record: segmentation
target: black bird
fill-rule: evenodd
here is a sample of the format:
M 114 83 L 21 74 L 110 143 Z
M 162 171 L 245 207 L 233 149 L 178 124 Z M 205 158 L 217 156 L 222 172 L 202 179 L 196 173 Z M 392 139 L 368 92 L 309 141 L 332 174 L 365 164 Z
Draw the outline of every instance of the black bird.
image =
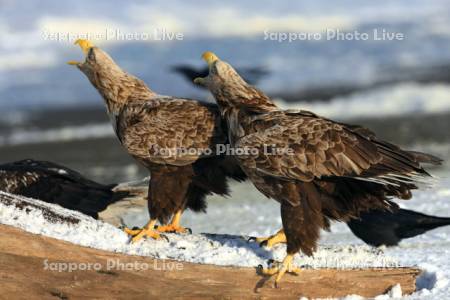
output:
M 450 218 L 431 216 L 405 209 L 398 209 L 395 211 L 372 211 L 361 214 L 360 218 L 351 220 L 347 224 L 351 230 L 355 235 L 366 243 L 373 246 L 395 246 L 403 239 L 410 238 L 424 233 L 430 230 L 443 226 L 450 225 Z
M 28 197 L 59 205 L 65 208 L 78 211 L 98 219 L 98 213 L 106 209 L 109 205 L 125 198 L 135 196 L 134 191 L 126 191 L 118 189 L 116 184 L 104 185 L 90 180 L 84 177 L 79 173 L 66 167 L 47 161 L 39 161 L 28 159 L 0 165 L 0 190 L 9 193 Z
M 172 67 L 171 66 L 171 70 L 182 75 L 192 84 L 197 87 L 204 88 L 201 86 L 193 83 L 194 79 L 198 77 L 203 77 L 207 76 L 209 71 L 208 67 L 206 67 L 199 69 L 193 66 L 189 65 L 177 65 Z M 263 78 L 269 74 L 269 71 L 261 67 L 245 67 L 237 69 L 237 70 L 240 75 L 248 82 L 252 84 L 255 84 Z

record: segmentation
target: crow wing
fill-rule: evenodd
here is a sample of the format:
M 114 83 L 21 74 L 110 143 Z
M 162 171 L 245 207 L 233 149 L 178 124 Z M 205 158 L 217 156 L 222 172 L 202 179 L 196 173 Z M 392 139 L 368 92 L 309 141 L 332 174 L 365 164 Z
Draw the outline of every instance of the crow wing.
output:
M 38 199 L 50 203 L 54 203 L 66 208 L 78 211 L 96 218 L 98 217 L 98 212 L 102 211 L 110 204 L 130 195 L 130 193 L 126 191 L 115 192 L 112 190 L 115 184 L 109 185 L 103 185 L 90 180 L 84 177 L 79 173 L 66 167 L 50 162 L 27 159 L 25 160 L 0 165 L 0 190 L 10 193 Z

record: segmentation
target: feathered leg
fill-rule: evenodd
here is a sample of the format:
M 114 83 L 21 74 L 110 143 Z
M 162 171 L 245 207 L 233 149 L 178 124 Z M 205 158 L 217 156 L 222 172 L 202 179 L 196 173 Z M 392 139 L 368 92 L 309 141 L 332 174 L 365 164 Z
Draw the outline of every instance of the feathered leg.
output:
M 302 205 L 297 206 L 293 206 L 289 204 L 285 204 L 281 203 L 281 214 L 283 225 L 283 229 L 278 232 L 277 235 L 283 233 L 287 243 L 287 254 L 282 262 L 276 262 L 267 269 L 261 269 L 260 271 L 262 275 L 271 276 L 276 275 L 275 286 L 279 286 L 278 285 L 285 273 L 300 274 L 301 269 L 293 266 L 293 260 L 294 254 L 300 250 L 302 242 L 301 239 L 305 237 L 304 232 L 305 227 L 303 227 L 304 213 Z
M 185 167 L 167 167 L 163 169 L 152 170 L 149 184 L 148 197 L 148 208 L 151 219 L 144 228 L 137 230 L 126 229 L 125 232 L 133 236 L 132 242 L 137 241 L 146 236 L 158 239 L 161 232 L 183 232 L 188 231 L 181 227 L 179 223 L 183 211 L 186 204 L 186 195 L 192 176 L 192 166 Z M 164 225 L 154 228 L 157 221 Z M 171 224 L 166 225 L 168 220 L 172 215 L 172 220 Z
M 315 250 L 317 245 L 317 240 L 319 239 L 320 229 L 324 227 L 324 219 L 321 210 L 320 196 L 314 186 L 310 184 L 298 183 L 298 198 L 294 198 L 295 193 L 290 202 L 281 202 L 281 217 L 284 231 L 287 243 L 287 255 L 280 264 L 261 271 L 265 275 L 276 275 L 275 285 L 277 286 L 286 272 L 298 274 L 302 269 L 293 266 L 293 256 L 300 250 L 306 255 L 311 256 Z

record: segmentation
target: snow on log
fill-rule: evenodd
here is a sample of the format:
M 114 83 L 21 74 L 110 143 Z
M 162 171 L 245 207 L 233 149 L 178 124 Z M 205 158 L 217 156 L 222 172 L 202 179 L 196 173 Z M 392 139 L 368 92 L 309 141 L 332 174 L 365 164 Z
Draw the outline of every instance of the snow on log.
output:
M 146 297 L 154 296 L 177 297 L 184 295 L 193 295 L 209 297 L 267 296 L 290 297 L 339 297 L 355 293 L 369 298 L 384 293 L 398 283 L 405 294 L 415 291 L 415 280 L 419 270 L 401 265 L 395 260 L 383 254 L 382 250 L 359 245 L 320 247 L 313 258 L 297 255 L 294 262 L 305 269 L 299 276 L 285 276 L 280 289 L 272 289 L 272 279 L 257 275 L 254 268 L 258 265 L 266 265 L 269 259 L 280 260 L 285 252 L 285 245 L 276 246 L 273 250 L 264 249 L 240 236 L 208 234 L 177 235 L 167 234 L 168 240 L 145 240 L 130 245 L 128 236 L 121 230 L 111 225 L 76 212 L 36 200 L 0 192 L 0 223 L 16 227 L 0 226 L 0 275 L 2 279 L 7 278 L 6 289 L 12 291 L 20 287 L 32 285 L 44 296 L 55 295 L 69 297 L 99 297 L 106 287 L 119 298 L 128 295 Z M 72 262 L 78 263 L 77 268 L 69 272 L 60 268 Z M 122 269 L 118 262 L 115 267 L 110 264 L 118 261 L 135 267 Z M 97 267 L 82 271 L 79 265 L 89 263 Z M 398 295 L 398 287 L 392 291 Z M 23 231 L 41 235 L 32 235 Z

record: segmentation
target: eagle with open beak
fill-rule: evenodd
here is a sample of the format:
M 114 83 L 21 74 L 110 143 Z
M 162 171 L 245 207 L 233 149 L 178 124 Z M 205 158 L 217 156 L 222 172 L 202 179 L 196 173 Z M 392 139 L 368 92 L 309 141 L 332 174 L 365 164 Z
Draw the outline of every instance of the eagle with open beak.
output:
M 253 149 L 236 156 L 242 169 L 258 190 L 268 197 L 280 202 L 283 229 L 270 240 L 272 244 L 278 242 L 287 242 L 287 255 L 281 263 L 262 270 L 263 275 L 276 275 L 275 283 L 278 284 L 286 272 L 299 273 L 300 269 L 293 264 L 293 256 L 300 251 L 310 257 L 316 249 L 321 229 L 329 229 L 330 221 L 342 221 L 347 222 L 358 217 L 360 213 L 372 210 L 388 210 L 397 207 L 392 198 L 407 199 L 411 198 L 411 190 L 418 188 L 420 183 L 425 183 L 432 178 L 423 167 L 423 163 L 441 161 L 430 155 L 402 149 L 388 142 L 378 139 L 374 133 L 363 127 L 336 122 L 319 116 L 307 111 L 281 110 L 262 92 L 245 82 L 232 66 L 221 60 L 213 52 L 205 52 L 202 57 L 210 67 L 208 77 L 194 79 L 197 84 L 202 84 L 210 90 L 219 106 L 222 116 L 226 119 L 231 147 L 238 149 Z
M 121 69 L 107 53 L 87 40 L 78 40 L 74 43 L 80 46 L 85 56 L 85 60 L 81 62 L 75 61 L 68 62 L 83 72 L 102 97 L 106 105 L 107 112 L 119 141 L 129 154 L 149 170 L 151 177 L 149 185 L 148 202 L 150 220 L 142 229 L 134 230 L 125 228 L 134 243 L 144 237 L 160 238 L 160 232 L 171 232 L 183 233 L 188 230 L 180 225 L 180 219 L 184 210 L 188 208 L 195 211 L 206 211 L 205 196 L 214 193 L 227 196 L 228 190 L 227 178 L 242 180 L 246 177 L 231 156 L 219 155 L 212 151 L 217 143 L 227 143 L 226 128 L 221 119 L 216 105 L 188 99 L 160 95 L 154 92 L 141 80 Z M 156 227 L 157 220 L 163 225 Z

